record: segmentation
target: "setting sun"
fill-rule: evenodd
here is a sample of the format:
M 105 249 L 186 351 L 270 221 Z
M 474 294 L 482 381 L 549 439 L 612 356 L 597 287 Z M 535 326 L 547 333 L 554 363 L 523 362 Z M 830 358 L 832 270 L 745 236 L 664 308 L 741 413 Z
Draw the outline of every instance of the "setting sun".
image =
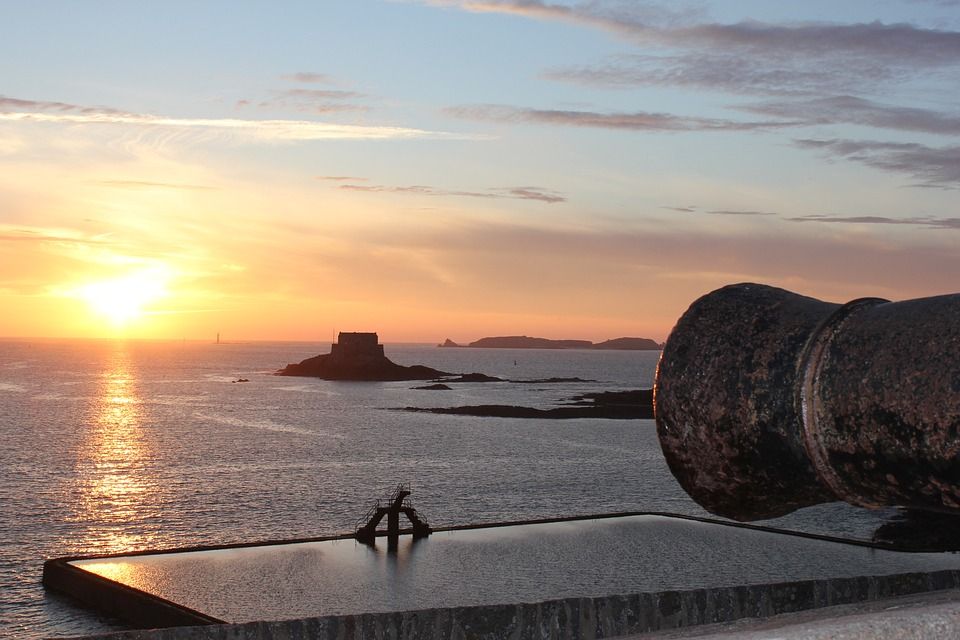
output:
M 153 268 L 133 272 L 117 278 L 90 283 L 75 289 L 76 296 L 85 301 L 93 312 L 109 321 L 115 327 L 124 327 L 143 316 L 148 305 L 168 295 L 167 284 L 170 279 L 169 269 Z

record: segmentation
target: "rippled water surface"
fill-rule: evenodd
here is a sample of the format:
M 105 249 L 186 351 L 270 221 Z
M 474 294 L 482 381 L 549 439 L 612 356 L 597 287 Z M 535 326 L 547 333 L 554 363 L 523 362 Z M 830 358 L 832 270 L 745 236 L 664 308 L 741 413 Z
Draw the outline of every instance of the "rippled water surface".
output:
M 657 352 L 485 350 L 386 345 L 387 356 L 402 364 L 423 364 L 453 372 L 479 372 L 516 379 L 577 376 L 597 382 L 550 384 L 477 383 L 456 385 L 452 391 L 414 391 L 418 383 L 352 383 L 272 376 L 281 366 L 328 350 L 328 345 L 281 343 L 228 344 L 68 341 L 0 341 L 0 429 L 4 446 L 0 458 L 0 636 L 41 637 L 73 635 L 123 628 L 42 589 L 40 580 L 43 559 L 60 556 L 325 535 L 350 531 L 372 501 L 401 481 L 412 483 L 416 506 L 436 526 L 618 511 L 648 510 L 703 514 L 675 483 L 662 458 L 652 420 L 520 420 L 404 413 L 391 408 L 493 403 L 544 407 L 583 392 L 651 387 Z M 863 533 L 878 516 L 834 504 L 805 510 L 780 522 L 791 526 L 842 533 Z

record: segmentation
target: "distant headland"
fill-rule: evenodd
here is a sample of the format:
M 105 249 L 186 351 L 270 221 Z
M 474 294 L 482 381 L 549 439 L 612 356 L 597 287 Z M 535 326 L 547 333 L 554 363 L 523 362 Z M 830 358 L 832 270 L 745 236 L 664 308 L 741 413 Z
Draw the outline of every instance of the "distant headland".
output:
M 543 338 L 523 336 L 502 336 L 498 337 L 486 337 L 465 345 L 459 344 L 448 338 L 437 346 L 448 348 L 459 347 L 473 348 L 543 349 L 585 349 L 608 350 L 661 350 L 661 345 L 652 339 L 632 337 L 622 337 L 595 343 L 585 340 L 558 340 Z
M 349 332 L 339 332 L 337 343 L 331 345 L 331 352 L 306 359 L 298 363 L 289 364 L 276 375 L 316 377 L 328 380 L 382 381 L 429 380 L 452 375 L 446 372 L 421 365 L 407 366 L 399 365 L 386 358 L 376 333 Z

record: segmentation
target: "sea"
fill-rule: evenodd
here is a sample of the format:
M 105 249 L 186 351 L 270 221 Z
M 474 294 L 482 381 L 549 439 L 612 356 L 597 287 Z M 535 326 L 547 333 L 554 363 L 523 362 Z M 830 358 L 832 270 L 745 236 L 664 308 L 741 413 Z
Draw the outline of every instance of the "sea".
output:
M 386 356 L 402 365 L 422 364 L 453 373 L 480 372 L 510 381 L 451 384 L 452 390 L 421 390 L 419 382 L 339 382 L 273 375 L 283 366 L 329 350 L 329 343 L 63 340 L 0 339 L 0 637 L 33 638 L 75 636 L 128 628 L 120 621 L 99 615 L 41 586 L 42 562 L 54 557 L 310 537 L 351 532 L 376 498 L 386 497 L 399 482 L 411 485 L 413 502 L 433 527 L 630 511 L 652 511 L 707 516 L 675 482 L 663 459 L 652 420 L 486 418 L 409 412 L 402 408 L 494 404 L 553 407 L 583 393 L 651 388 L 659 352 L 645 351 L 537 350 L 446 348 L 417 344 L 386 344 Z M 888 515 L 835 504 L 806 508 L 769 525 L 864 539 Z M 549 378 L 581 378 L 578 382 L 523 382 Z

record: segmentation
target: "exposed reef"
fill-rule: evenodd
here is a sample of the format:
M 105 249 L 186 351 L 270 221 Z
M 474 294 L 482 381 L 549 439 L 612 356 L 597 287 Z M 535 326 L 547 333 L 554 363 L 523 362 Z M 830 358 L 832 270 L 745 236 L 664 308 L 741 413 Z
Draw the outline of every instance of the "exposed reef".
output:
M 399 410 L 414 412 L 482 417 L 561 419 L 587 418 L 626 419 L 653 419 L 652 389 L 617 392 L 600 392 L 583 394 L 570 399 L 569 405 L 545 409 L 507 405 L 476 405 L 433 408 L 406 407 Z
M 447 383 L 472 382 L 502 382 L 507 381 L 501 378 L 480 373 L 473 372 L 475 373 L 462 374 L 454 378 L 445 379 L 444 382 Z
M 414 390 L 452 390 L 447 384 L 438 383 L 436 384 L 427 385 L 423 386 L 413 387 Z
M 623 337 L 595 343 L 585 340 L 560 340 L 523 336 L 484 337 L 466 345 L 459 344 L 448 338 L 438 347 L 498 348 L 521 349 L 588 349 L 611 350 L 659 350 L 662 346 L 652 339 L 631 337 Z
M 341 332 L 338 336 L 338 342 L 332 345 L 330 354 L 321 354 L 287 366 L 275 373 L 285 376 L 316 377 L 329 380 L 376 381 L 432 380 L 452 374 L 421 365 L 408 366 L 398 365 L 385 357 L 376 333 L 347 333 Z

